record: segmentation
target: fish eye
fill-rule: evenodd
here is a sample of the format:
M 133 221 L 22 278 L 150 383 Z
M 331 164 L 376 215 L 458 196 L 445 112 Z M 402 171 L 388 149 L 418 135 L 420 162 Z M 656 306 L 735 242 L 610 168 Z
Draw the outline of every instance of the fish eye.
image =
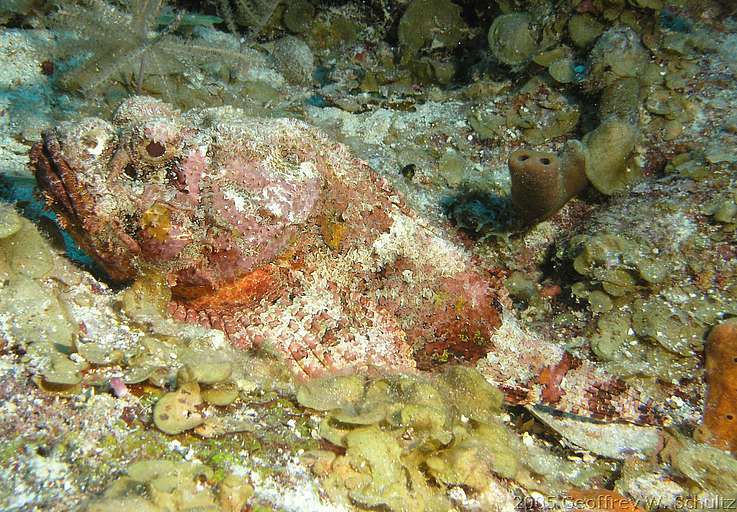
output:
M 160 142 L 152 141 L 145 146 L 146 151 L 150 157 L 155 158 L 159 158 L 166 153 L 166 146 Z
M 131 134 L 131 155 L 138 165 L 146 166 L 151 165 L 157 166 L 165 164 L 177 156 L 181 143 L 178 127 L 165 119 L 153 119 L 144 124 L 135 127 Z

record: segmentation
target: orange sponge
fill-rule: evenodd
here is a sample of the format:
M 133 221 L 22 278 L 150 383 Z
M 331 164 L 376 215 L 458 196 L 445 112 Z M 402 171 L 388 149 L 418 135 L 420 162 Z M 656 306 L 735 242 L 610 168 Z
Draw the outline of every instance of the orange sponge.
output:
M 707 339 L 706 350 L 706 374 L 708 386 L 708 391 L 704 414 L 703 425 L 699 433 L 704 441 L 718 448 L 737 452 L 737 318 L 731 318 L 712 328 Z

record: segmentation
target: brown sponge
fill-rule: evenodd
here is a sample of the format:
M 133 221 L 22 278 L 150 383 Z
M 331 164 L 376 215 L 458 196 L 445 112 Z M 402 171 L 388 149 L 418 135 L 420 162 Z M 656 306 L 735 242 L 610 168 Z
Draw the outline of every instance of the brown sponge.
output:
M 540 221 L 554 214 L 572 197 L 581 191 L 588 183 L 585 172 L 586 164 L 586 150 L 581 142 L 574 140 L 566 143 L 562 151 L 557 155 L 553 153 L 532 151 L 524 149 L 513 152 L 508 161 L 511 179 L 512 203 L 526 222 Z

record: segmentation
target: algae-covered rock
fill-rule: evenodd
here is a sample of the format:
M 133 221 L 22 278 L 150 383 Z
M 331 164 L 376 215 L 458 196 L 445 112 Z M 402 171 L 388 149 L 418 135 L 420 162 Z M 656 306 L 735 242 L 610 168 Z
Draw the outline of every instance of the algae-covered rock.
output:
M 51 353 L 49 368 L 43 372 L 43 378 L 46 383 L 59 386 L 73 386 L 79 384 L 82 380 L 81 371 L 87 368 L 86 364 L 74 361 L 65 355 L 58 353 Z
M 609 233 L 602 233 L 589 237 L 575 237 L 571 242 L 574 255 L 573 267 L 580 274 L 589 278 L 593 284 L 600 284 L 604 292 L 611 297 L 622 297 L 633 293 L 644 286 L 654 288 L 664 282 L 672 268 L 672 262 L 665 258 L 653 258 L 653 249 L 649 243 L 632 240 L 623 236 Z M 587 289 L 588 298 L 591 302 L 594 293 Z
M 575 79 L 574 64 L 572 58 L 562 58 L 551 63 L 548 67 L 548 71 L 553 79 L 560 83 L 565 84 L 572 83 Z
M 202 354 L 197 354 L 192 357 L 192 361 L 187 362 L 179 371 L 177 378 L 178 383 L 194 382 L 207 385 L 215 384 L 224 381 L 229 378 L 232 372 L 232 364 L 230 361 Z
M 28 350 L 31 345 L 34 352 L 47 353 L 53 349 L 68 353 L 72 351 L 79 326 L 73 322 L 70 313 L 54 291 L 48 289 L 35 280 L 22 274 L 18 274 L 8 280 L 0 289 L 0 309 L 9 319 L 8 329 L 13 339 Z
M 609 118 L 598 127 L 583 138 L 583 142 L 586 146 L 587 154 L 586 176 L 595 188 L 604 194 L 611 195 L 621 191 L 638 179 L 640 174 L 635 167 L 627 164 L 637 139 L 637 130 L 633 125 L 626 121 L 615 118 Z
M 613 304 L 611 299 L 609 295 L 602 291 L 598 290 L 592 290 L 586 297 L 589 302 L 590 308 L 593 313 L 601 313 L 611 311 Z
M 657 297 L 646 301 L 640 300 L 634 301 L 632 314 L 633 328 L 639 336 L 655 341 L 668 351 L 685 356 L 694 356 L 696 352 L 700 352 L 703 346 L 703 341 L 706 329 L 684 312 L 677 310 L 670 304 Z
M 218 512 L 223 510 L 218 505 L 215 494 L 211 488 L 202 482 L 213 479 L 213 470 L 204 465 L 180 461 L 158 460 L 147 460 L 131 464 L 127 470 L 127 475 L 114 482 L 106 491 L 103 497 L 86 508 L 87 512 L 140 512 L 144 511 L 169 512 Z
M 145 322 L 164 317 L 166 313 L 167 306 L 171 300 L 171 290 L 163 275 L 149 274 L 138 279 L 129 287 L 121 293 L 120 298 L 121 306 L 127 315 L 136 320 Z
M 18 215 L 9 207 L 5 206 L 1 212 L 4 236 L 0 236 L 0 255 L 8 262 L 11 269 L 15 272 L 31 278 L 42 278 L 47 276 L 52 270 L 54 266 L 53 255 L 47 240 L 43 238 L 34 225 L 28 220 Z
M 429 457 L 426 461 L 430 474 L 437 480 L 447 485 L 462 485 L 480 491 L 486 488 L 495 475 L 504 478 L 514 478 L 519 468 L 519 464 L 510 432 L 504 426 L 494 423 L 480 424 L 467 436 L 460 435 L 458 440 L 449 448 Z
M 522 272 L 514 271 L 505 281 L 505 287 L 509 292 L 512 297 L 526 301 L 532 301 L 538 294 L 538 289 L 535 281 Z
M 361 467 L 370 478 L 366 483 L 350 493 L 351 498 L 363 505 L 369 507 L 387 506 L 393 510 L 401 509 L 407 502 L 408 493 L 406 477 L 400 461 L 402 450 L 398 443 L 393 437 L 376 427 L 367 427 L 354 430 L 346 436 L 346 455 L 354 467 Z
M 245 507 L 247 501 L 254 493 L 253 487 L 244 477 L 229 473 L 221 483 L 219 489 L 218 502 L 223 512 L 241 512 Z
M 315 16 L 315 8 L 312 3 L 307 0 L 291 0 L 286 6 L 283 16 L 283 24 L 288 30 L 294 33 L 299 33 L 306 32 L 309 28 Z
M 317 410 L 323 411 L 342 408 L 347 406 L 355 402 L 363 396 L 365 380 L 363 376 L 355 375 L 330 377 L 321 379 L 312 380 L 299 386 L 297 393 L 297 400 L 302 406 Z
M 456 410 L 458 414 L 474 420 L 483 422 L 488 421 L 494 416 L 502 412 L 504 398 L 502 392 L 488 383 L 481 373 L 474 369 L 462 366 L 451 366 L 443 372 L 440 378 L 443 384 L 447 386 L 448 398 L 447 402 Z
M 428 483 L 426 475 L 420 468 L 423 458 L 420 450 L 409 452 L 401 448 L 406 442 L 395 432 L 385 431 L 376 426 L 356 428 L 347 432 L 344 439 L 345 455 L 336 456 L 333 452 L 314 451 L 309 454 L 306 462 L 311 466 L 313 473 L 323 479 L 325 488 L 335 501 L 346 501 L 363 508 L 377 509 L 393 511 L 421 510 L 429 512 L 449 510 L 449 504 L 443 493 Z
M 314 57 L 312 52 L 306 42 L 299 38 L 294 36 L 287 36 L 273 42 L 272 55 L 278 64 L 280 73 L 291 83 L 296 84 L 306 84 L 311 81 L 314 70 Z
M 154 407 L 153 416 L 155 425 L 163 432 L 170 434 L 177 434 L 194 428 L 203 423 L 204 419 L 196 409 L 202 402 L 199 386 L 195 383 L 188 383 L 181 386 L 177 391 L 173 392 L 167 393 L 159 399 Z
M 604 30 L 604 26 L 589 14 L 576 14 L 569 19 L 568 24 L 568 29 L 569 35 L 575 46 L 579 48 L 586 48 L 598 38 Z
M 494 20 L 488 32 L 488 40 L 489 50 L 496 59 L 509 66 L 519 66 L 526 63 L 538 49 L 538 33 L 528 13 L 521 12 L 500 15 Z
M 207 403 L 218 406 L 225 406 L 229 405 L 237 399 L 239 395 L 239 391 L 236 385 L 231 382 L 221 382 L 202 390 L 201 394 L 204 401 Z
M 668 441 L 664 450 L 664 455 L 674 468 L 705 492 L 724 497 L 737 495 L 737 460 L 726 452 L 708 445 L 695 443 L 685 438 L 680 437 Z
M 448 0 L 414 0 L 407 8 L 399 22 L 398 32 L 399 42 L 404 54 L 405 59 L 409 59 L 424 47 L 436 48 L 440 47 L 453 49 L 462 39 L 467 29 L 466 25 L 461 16 L 461 8 Z
M 660 378 L 665 381 L 672 381 L 688 377 L 693 374 L 698 360 L 692 356 L 684 356 L 668 350 L 654 339 L 640 336 L 633 327 L 632 313 L 618 308 L 600 316 L 597 323 L 597 331 L 590 337 L 591 349 L 600 360 L 607 362 L 607 370 L 623 378 L 646 375 Z
M 724 224 L 732 224 L 737 222 L 737 201 L 730 198 L 719 203 L 711 214 L 715 221 Z
M 631 328 L 631 318 L 628 313 L 620 311 L 615 311 L 609 314 L 601 316 L 598 320 L 597 325 L 597 333 L 592 336 L 590 341 L 592 350 L 597 357 L 605 361 L 611 361 L 621 356 L 621 350 L 637 341 Z
M 604 120 L 614 117 L 622 119 L 629 122 L 634 122 L 638 115 L 638 111 L 640 104 L 640 83 L 638 79 L 633 77 L 619 79 L 602 90 L 599 100 L 599 109 L 598 114 L 600 119 Z
M 22 222 L 20 217 L 12 206 L 8 204 L 0 202 L 0 239 L 5 239 L 17 233 L 22 227 Z
M 592 89 L 597 90 L 612 84 L 619 79 L 630 77 L 637 78 L 642 75 L 649 61 L 648 53 L 642 45 L 638 34 L 629 28 L 616 27 L 608 30 L 598 39 L 590 54 L 590 68 L 587 83 Z
M 452 188 L 457 188 L 463 182 L 468 164 L 466 160 L 461 154 L 454 150 L 447 150 L 438 163 L 438 172 L 448 186 Z

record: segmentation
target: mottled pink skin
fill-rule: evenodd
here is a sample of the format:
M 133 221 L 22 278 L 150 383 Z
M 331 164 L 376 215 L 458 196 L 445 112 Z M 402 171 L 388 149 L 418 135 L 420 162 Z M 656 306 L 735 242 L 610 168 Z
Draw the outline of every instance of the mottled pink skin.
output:
M 273 259 L 288 246 L 298 227 L 306 221 L 320 195 L 322 178 L 311 163 L 306 167 L 266 153 L 270 146 L 279 147 L 281 133 L 249 146 L 249 134 L 253 133 L 252 125 L 198 126 L 199 120 L 189 118 L 153 99 L 134 98 L 119 107 L 111 125 L 99 120 L 86 119 L 77 124 L 66 123 L 46 134 L 46 143 L 34 151 L 40 182 L 55 206 L 61 206 L 60 217 L 82 244 L 107 269 L 114 280 L 127 281 L 146 271 L 165 272 L 170 283 L 180 288 L 199 287 L 213 290 Z M 71 193 L 82 197 L 87 211 L 78 212 L 76 200 L 67 201 Z M 303 161 L 318 162 L 320 155 L 301 156 Z M 264 156 L 271 158 L 269 166 L 264 164 Z M 233 138 L 244 139 L 233 145 Z

